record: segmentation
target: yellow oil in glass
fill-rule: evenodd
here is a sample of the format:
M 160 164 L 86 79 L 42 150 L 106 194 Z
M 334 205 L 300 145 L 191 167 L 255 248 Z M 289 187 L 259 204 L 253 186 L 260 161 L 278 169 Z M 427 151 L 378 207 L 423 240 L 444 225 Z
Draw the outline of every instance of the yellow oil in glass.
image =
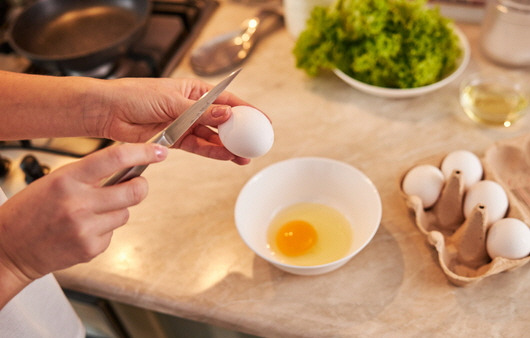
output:
M 282 263 L 301 266 L 311 266 L 329 263 L 337 260 L 347 255 L 351 248 L 353 241 L 353 233 L 351 224 L 345 216 L 333 207 L 318 203 L 304 203 L 288 206 L 276 214 L 269 226 L 267 234 L 268 246 L 272 253 Z
M 509 127 L 523 115 L 528 104 L 527 100 L 522 93 L 515 88 L 502 83 L 488 82 L 480 82 L 478 83 L 470 83 L 462 89 L 460 100 L 463 108 L 467 115 L 474 121 L 494 126 L 502 126 Z

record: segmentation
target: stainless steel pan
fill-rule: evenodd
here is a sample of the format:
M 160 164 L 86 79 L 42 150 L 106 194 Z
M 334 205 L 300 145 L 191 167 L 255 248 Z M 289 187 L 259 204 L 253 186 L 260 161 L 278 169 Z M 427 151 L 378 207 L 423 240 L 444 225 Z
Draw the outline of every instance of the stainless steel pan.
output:
M 7 38 L 12 48 L 35 63 L 52 70 L 79 72 L 88 71 L 102 65 L 116 61 L 141 35 L 147 23 L 151 8 L 150 0 L 39 0 L 23 10 L 13 21 L 7 34 Z

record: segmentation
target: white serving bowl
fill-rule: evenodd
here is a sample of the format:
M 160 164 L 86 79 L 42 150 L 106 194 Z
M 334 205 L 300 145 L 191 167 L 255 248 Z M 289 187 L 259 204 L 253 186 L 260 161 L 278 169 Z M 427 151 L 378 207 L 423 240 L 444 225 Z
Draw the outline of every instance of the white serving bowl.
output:
M 366 93 L 381 97 L 394 98 L 405 98 L 417 96 L 425 94 L 441 88 L 445 86 L 454 80 L 463 73 L 469 62 L 470 56 L 470 46 L 468 40 L 461 30 L 455 27 L 453 29 L 459 40 L 462 51 L 458 66 L 454 71 L 439 81 L 432 84 L 420 87 L 404 89 L 394 88 L 388 88 L 371 85 L 357 80 L 338 69 L 334 69 L 333 72 L 346 83 L 355 88 Z
M 281 161 L 263 169 L 250 179 L 242 189 L 237 199 L 235 209 L 235 222 L 240 235 L 246 245 L 260 257 L 282 270 L 299 275 L 313 275 L 322 274 L 337 269 L 346 263 L 369 243 L 375 234 L 380 224 L 382 213 L 382 206 L 379 194 L 375 186 L 361 171 L 350 165 L 336 160 L 313 157 L 303 157 Z M 278 261 L 267 246 L 267 230 L 271 221 L 277 212 L 290 205 L 303 202 L 320 203 L 335 208 L 347 218 L 352 226 L 353 242 L 349 252 L 342 258 L 330 263 L 313 266 L 299 266 L 286 264 Z

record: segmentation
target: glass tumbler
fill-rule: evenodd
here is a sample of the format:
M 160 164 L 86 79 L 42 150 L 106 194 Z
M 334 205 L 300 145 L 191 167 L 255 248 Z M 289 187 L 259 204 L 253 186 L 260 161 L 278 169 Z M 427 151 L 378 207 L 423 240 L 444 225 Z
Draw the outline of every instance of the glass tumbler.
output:
M 460 102 L 466 115 L 476 122 L 491 126 L 501 126 L 508 127 L 512 125 L 524 115 L 528 110 L 528 95 L 522 84 L 511 78 L 506 76 L 476 73 L 472 75 L 464 80 L 461 84 L 460 91 Z

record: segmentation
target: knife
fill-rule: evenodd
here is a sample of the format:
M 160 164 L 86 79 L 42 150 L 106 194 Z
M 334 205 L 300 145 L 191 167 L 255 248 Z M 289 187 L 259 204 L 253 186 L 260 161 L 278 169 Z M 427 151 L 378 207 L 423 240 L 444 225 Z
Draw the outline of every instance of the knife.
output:
M 200 117 L 207 109 L 228 86 L 241 70 L 241 68 L 233 72 L 204 95 L 167 127 L 150 139 L 147 143 L 153 143 L 160 144 L 167 147 L 171 147 Z M 103 182 L 101 186 L 108 186 L 120 183 L 141 175 L 148 165 L 138 165 L 118 171 Z

